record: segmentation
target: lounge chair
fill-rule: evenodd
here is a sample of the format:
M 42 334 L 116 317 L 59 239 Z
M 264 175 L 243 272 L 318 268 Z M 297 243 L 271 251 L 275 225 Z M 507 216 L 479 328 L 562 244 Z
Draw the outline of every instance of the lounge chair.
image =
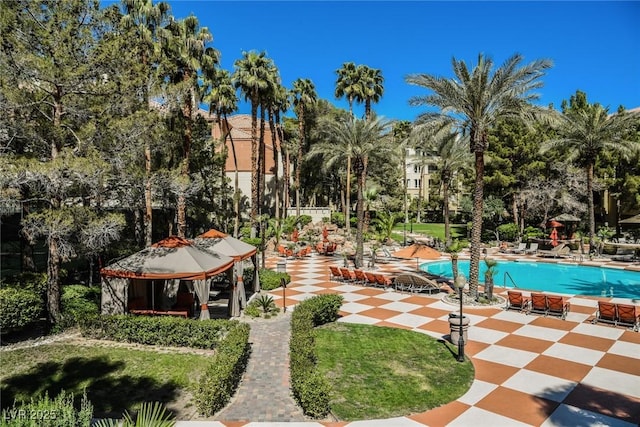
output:
M 504 310 L 515 309 L 521 311 L 519 312 L 525 311 L 529 308 L 530 304 L 530 299 L 523 296 L 522 292 L 518 291 L 512 291 L 511 290 L 507 291 L 507 300 L 507 304 Z
M 353 272 L 355 276 L 355 283 L 362 284 L 360 285 L 365 285 L 367 281 L 367 279 L 363 271 L 359 269 L 354 269 Z
M 379 273 L 374 273 L 374 275 L 376 279 L 377 286 L 379 286 L 386 289 L 387 288 L 393 285 L 393 280 L 391 279 L 387 276 L 383 274 Z
M 365 271 L 364 273 L 367 280 L 366 284 L 369 285 L 373 286 L 377 286 L 377 280 L 374 273 L 370 273 L 372 272 Z
M 622 325 L 631 326 L 635 332 L 640 329 L 640 310 L 637 306 L 628 304 L 624 304 L 618 303 L 616 306 L 616 315 L 617 323 Z
M 350 270 L 349 269 L 344 267 L 340 267 L 339 269 L 342 275 L 344 281 L 349 282 L 355 282 L 356 278 L 355 273 L 354 273 Z
M 435 293 L 440 292 L 440 285 L 436 282 L 424 276 L 413 273 L 402 273 L 395 277 L 394 283 L 397 290 L 412 292 L 422 292 Z
M 616 305 L 617 304 L 603 301 L 598 301 L 598 309 L 592 323 L 596 323 L 601 322 L 610 323 L 616 326 L 617 322 L 616 309 Z
M 571 251 L 570 247 L 564 244 L 557 244 L 559 245 L 550 250 L 542 250 L 538 251 L 537 256 L 546 257 L 551 257 L 555 258 L 562 257 L 569 255 L 570 251 Z
M 616 253 L 615 255 L 611 256 L 611 260 L 614 261 L 626 262 L 630 262 L 634 261 L 635 257 L 635 253 L 634 249 L 624 248 L 617 248 Z
M 519 243 L 518 247 L 506 251 L 506 253 L 515 254 L 521 254 L 525 253 L 527 247 L 527 243 L 526 242 L 524 243 Z
M 560 316 L 562 320 L 565 320 L 567 315 L 570 310 L 570 303 L 561 296 L 553 295 L 546 295 L 547 307 L 547 314 L 556 315 Z
M 329 266 L 330 271 L 331 275 L 330 276 L 330 280 L 334 279 L 337 281 L 343 281 L 344 279 L 338 267 L 334 266 Z
M 531 302 L 529 312 L 538 313 L 546 315 L 548 310 L 547 305 L 546 295 L 541 293 L 537 293 L 531 292 Z
M 529 248 L 525 250 L 525 254 L 535 254 L 538 252 L 538 248 L 539 244 L 535 242 L 530 244 Z

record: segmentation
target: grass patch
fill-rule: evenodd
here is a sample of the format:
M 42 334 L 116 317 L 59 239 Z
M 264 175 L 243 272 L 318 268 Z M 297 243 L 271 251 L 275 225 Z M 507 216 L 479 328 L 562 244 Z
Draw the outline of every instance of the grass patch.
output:
M 401 329 L 344 323 L 331 323 L 316 329 L 317 334 L 316 343 L 319 370 L 332 383 L 331 410 L 338 418 L 345 421 L 388 418 L 425 411 L 457 399 L 469 389 L 474 377 L 473 365 L 469 362 L 459 363 L 444 344 L 427 335 Z
M 14 399 L 27 401 L 48 392 L 49 396 L 57 396 L 62 389 L 73 394 L 79 399 L 86 388 L 89 400 L 93 403 L 96 417 L 121 417 L 124 411 L 138 410 L 143 401 L 159 401 L 166 404 L 174 402 L 181 392 L 191 389 L 206 367 L 209 360 L 207 356 L 181 353 L 164 353 L 126 348 L 75 345 L 56 343 L 30 348 L 2 352 L 2 372 L 0 376 L 2 400 L 2 407 L 13 405 Z
M 414 223 L 413 225 L 409 224 L 406 225 L 407 234 L 413 229 L 413 233 L 417 233 L 426 235 L 444 240 L 445 236 L 444 227 L 444 223 Z M 467 224 L 450 224 L 452 239 L 465 240 L 467 239 Z M 400 234 L 399 235 L 402 240 L 404 230 L 401 222 L 394 227 L 393 231 Z

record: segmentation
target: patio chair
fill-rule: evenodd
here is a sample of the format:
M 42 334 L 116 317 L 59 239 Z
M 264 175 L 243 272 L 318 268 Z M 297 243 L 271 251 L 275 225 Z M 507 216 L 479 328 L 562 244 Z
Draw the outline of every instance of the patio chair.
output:
M 546 294 L 531 292 L 531 302 L 529 310 L 530 313 L 539 313 L 545 315 L 548 313 Z
M 634 249 L 622 248 L 617 248 L 616 253 L 615 255 L 611 256 L 611 260 L 613 261 L 626 262 L 630 262 L 634 261 L 635 257 L 635 253 Z
M 359 269 L 354 269 L 353 272 L 355 276 L 355 283 L 362 284 L 360 285 L 365 285 L 367 281 L 367 279 L 363 271 Z
M 539 244 L 535 242 L 534 242 L 532 243 L 531 243 L 528 249 L 525 249 L 525 254 L 535 254 L 537 253 Z
M 366 279 L 366 284 L 369 285 L 373 286 L 377 286 L 377 281 L 374 273 L 373 273 L 366 271 L 364 272 Z
M 379 273 L 374 273 L 374 275 L 376 279 L 377 285 L 385 289 L 393 285 L 393 280 L 383 274 Z
M 618 324 L 617 323 L 616 304 L 604 301 L 598 301 L 598 309 L 592 322 L 593 323 L 603 322 L 613 324 L 614 326 Z
M 355 274 L 350 270 L 349 269 L 344 267 L 340 267 L 339 269 L 342 275 L 344 281 L 349 282 L 355 282 L 356 278 Z
M 618 303 L 616 306 L 616 313 L 617 324 L 625 325 L 632 327 L 634 331 L 638 331 L 640 328 L 640 310 L 637 306 L 628 304 L 624 304 Z
M 561 296 L 553 295 L 546 295 L 547 313 L 548 314 L 556 315 L 560 316 L 562 320 L 565 320 L 567 315 L 570 310 L 570 303 Z
M 515 309 L 521 312 L 526 311 L 530 306 L 530 299 L 524 296 L 523 296 L 522 292 L 518 291 L 513 291 L 509 290 L 507 293 L 507 304 L 504 310 Z
M 560 244 L 552 249 L 548 250 L 541 250 L 537 252 L 537 256 L 546 257 L 551 257 L 555 258 L 568 255 L 570 251 L 570 247 L 569 247 L 564 244 Z
M 527 247 L 527 243 L 526 242 L 524 243 L 519 243 L 518 247 L 508 250 L 507 253 L 514 254 L 521 254 L 525 253 Z
M 330 281 L 334 279 L 337 281 L 342 281 L 344 280 L 342 274 L 337 266 L 329 266 L 330 272 Z

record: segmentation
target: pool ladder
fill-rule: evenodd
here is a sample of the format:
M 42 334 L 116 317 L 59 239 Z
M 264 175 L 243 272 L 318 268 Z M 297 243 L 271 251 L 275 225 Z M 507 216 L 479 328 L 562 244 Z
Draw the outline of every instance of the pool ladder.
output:
M 507 277 L 509 278 L 513 286 L 513 287 L 518 288 L 518 286 L 517 284 L 509 273 L 510 272 L 505 272 L 503 278 L 503 287 L 507 288 Z

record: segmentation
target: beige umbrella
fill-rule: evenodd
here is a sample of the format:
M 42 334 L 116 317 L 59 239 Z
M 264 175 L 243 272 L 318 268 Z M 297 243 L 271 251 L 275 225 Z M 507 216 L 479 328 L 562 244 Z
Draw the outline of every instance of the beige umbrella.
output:
M 636 215 L 619 221 L 620 224 L 640 224 L 640 214 L 638 214 Z
M 440 259 L 441 255 L 438 251 L 426 245 L 418 243 L 415 243 L 411 245 L 395 252 L 391 255 L 398 258 L 403 258 L 407 259 L 416 258 L 417 266 L 418 268 L 419 259 L 432 260 Z

